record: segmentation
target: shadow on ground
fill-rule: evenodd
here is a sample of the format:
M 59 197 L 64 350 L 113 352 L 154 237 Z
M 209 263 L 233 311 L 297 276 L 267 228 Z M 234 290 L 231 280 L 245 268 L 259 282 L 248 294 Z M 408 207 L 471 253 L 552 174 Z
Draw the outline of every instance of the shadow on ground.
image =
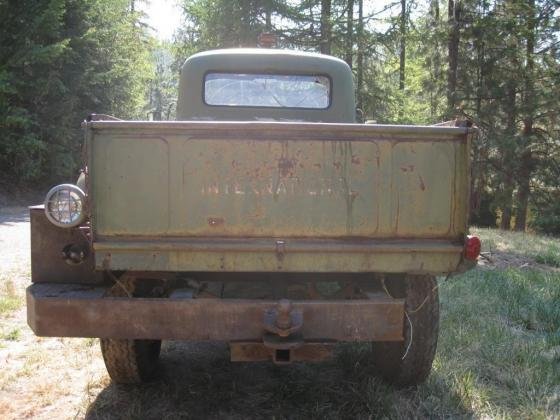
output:
M 5 207 L 1 208 L 0 217 L 0 225 L 27 222 L 29 222 L 29 210 L 25 207 Z
M 266 363 L 239 364 L 229 362 L 229 352 L 226 344 L 197 344 L 177 342 L 167 342 L 164 346 L 161 361 L 162 374 L 159 380 L 150 384 L 138 386 L 108 385 L 87 409 L 86 419 L 113 418 L 331 418 L 419 417 L 438 415 L 470 416 L 474 414 L 461 406 L 460 401 L 434 372 L 429 383 L 413 390 L 395 390 L 372 377 L 366 361 L 367 351 L 364 346 L 348 345 L 340 348 L 334 361 L 320 364 L 299 364 L 281 367 Z M 457 403 L 453 409 L 448 406 L 451 401 Z M 433 393 L 441 394 L 434 399 Z

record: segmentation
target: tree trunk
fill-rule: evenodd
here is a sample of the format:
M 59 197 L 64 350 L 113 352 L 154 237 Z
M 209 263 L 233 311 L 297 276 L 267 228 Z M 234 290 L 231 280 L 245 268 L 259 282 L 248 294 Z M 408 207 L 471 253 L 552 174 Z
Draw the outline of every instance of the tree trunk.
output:
M 430 116 L 432 121 L 435 121 L 437 109 L 437 106 L 441 92 L 439 85 L 441 81 L 441 59 L 439 43 L 440 43 L 440 35 L 439 31 L 440 17 L 439 0 L 431 0 L 430 5 L 430 10 L 431 20 L 430 25 L 434 44 L 433 48 L 432 65 L 430 69 L 431 75 L 431 81 L 432 87 L 429 91 L 430 97 Z
M 517 209 L 514 229 L 517 231 L 525 231 L 526 227 L 528 204 L 530 193 L 530 181 L 533 163 L 531 162 L 533 161 L 530 150 L 522 155 L 520 162 L 520 167 L 518 177 L 517 205 Z
M 321 0 L 321 29 L 320 52 L 323 54 L 331 55 L 331 0 Z
M 406 47 L 406 23 L 407 19 L 406 6 L 406 0 L 401 0 L 401 9 L 399 29 L 400 37 L 400 49 L 399 72 L 399 90 L 404 90 L 405 86 L 405 69 Z
M 501 203 L 499 203 L 502 210 L 502 216 L 500 228 L 504 230 L 511 230 L 511 225 L 513 202 L 514 180 L 513 176 L 515 169 L 515 153 L 513 141 L 516 130 L 517 110 L 516 97 L 517 93 L 516 84 L 514 79 L 510 79 L 507 83 L 506 97 L 504 111 L 507 115 L 506 122 L 506 126 L 504 132 L 505 138 L 499 146 L 501 157 L 501 166 L 504 178 L 503 183 L 503 198 Z
M 346 38 L 345 57 L 345 61 L 352 69 L 353 65 L 353 22 L 354 4 L 354 0 L 348 0 L 347 11 L 347 23 Z
M 460 36 L 459 29 L 460 7 L 459 0 L 448 0 L 448 22 L 449 26 L 448 45 L 448 62 L 447 95 L 448 115 L 449 119 L 455 117 L 457 80 L 458 58 Z
M 358 0 L 358 13 L 357 42 L 357 84 L 357 107 L 363 111 L 363 47 L 364 49 L 363 40 L 363 0 Z
M 518 231 L 525 231 L 527 220 L 527 214 L 530 191 L 530 182 L 534 166 L 534 161 L 531 150 L 531 146 L 534 129 L 534 114 L 535 110 L 534 85 L 534 59 L 535 37 L 535 0 L 528 0 L 528 4 L 526 51 L 525 87 L 524 107 L 523 134 L 524 150 L 521 156 L 518 177 L 517 210 L 515 225 L 514 229 Z
M 439 0 L 432 0 L 431 3 L 431 10 L 433 21 L 438 22 L 439 22 L 440 9 L 439 6 Z
M 265 7 L 266 7 L 265 14 L 265 28 L 266 32 L 271 32 L 272 28 L 271 19 L 271 8 L 269 3 L 267 3 Z
M 504 199 L 502 205 L 502 214 L 500 226 L 500 229 L 505 230 L 510 230 L 511 228 L 512 211 L 513 195 L 513 178 L 508 174 L 504 183 Z

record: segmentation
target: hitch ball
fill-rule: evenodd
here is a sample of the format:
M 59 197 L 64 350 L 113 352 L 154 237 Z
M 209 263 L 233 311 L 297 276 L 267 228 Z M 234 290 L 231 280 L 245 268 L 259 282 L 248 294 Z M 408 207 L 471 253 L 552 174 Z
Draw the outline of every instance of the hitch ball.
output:
M 281 337 L 287 337 L 300 330 L 303 324 L 303 314 L 301 309 L 293 309 L 291 301 L 282 298 L 275 307 L 265 311 L 264 316 L 264 327 L 266 331 Z

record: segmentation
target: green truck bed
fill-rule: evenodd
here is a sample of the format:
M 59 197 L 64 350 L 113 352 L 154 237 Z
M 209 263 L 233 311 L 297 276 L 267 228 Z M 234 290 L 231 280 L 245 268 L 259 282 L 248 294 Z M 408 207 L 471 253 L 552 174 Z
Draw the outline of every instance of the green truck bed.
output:
M 98 121 L 87 123 L 88 189 L 96 265 L 97 269 L 172 271 L 398 272 L 443 273 L 455 271 L 460 263 L 467 226 L 469 187 L 469 157 L 472 128 L 424 126 L 393 126 L 350 124 L 258 122 L 146 122 Z

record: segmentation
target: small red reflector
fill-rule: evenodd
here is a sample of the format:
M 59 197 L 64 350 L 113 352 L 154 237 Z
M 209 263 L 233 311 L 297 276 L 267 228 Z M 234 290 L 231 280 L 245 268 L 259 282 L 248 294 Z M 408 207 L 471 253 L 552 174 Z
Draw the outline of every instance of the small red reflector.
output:
M 466 238 L 464 252 L 464 257 L 469 260 L 475 260 L 479 257 L 481 250 L 481 243 L 480 239 L 476 236 L 468 235 Z

